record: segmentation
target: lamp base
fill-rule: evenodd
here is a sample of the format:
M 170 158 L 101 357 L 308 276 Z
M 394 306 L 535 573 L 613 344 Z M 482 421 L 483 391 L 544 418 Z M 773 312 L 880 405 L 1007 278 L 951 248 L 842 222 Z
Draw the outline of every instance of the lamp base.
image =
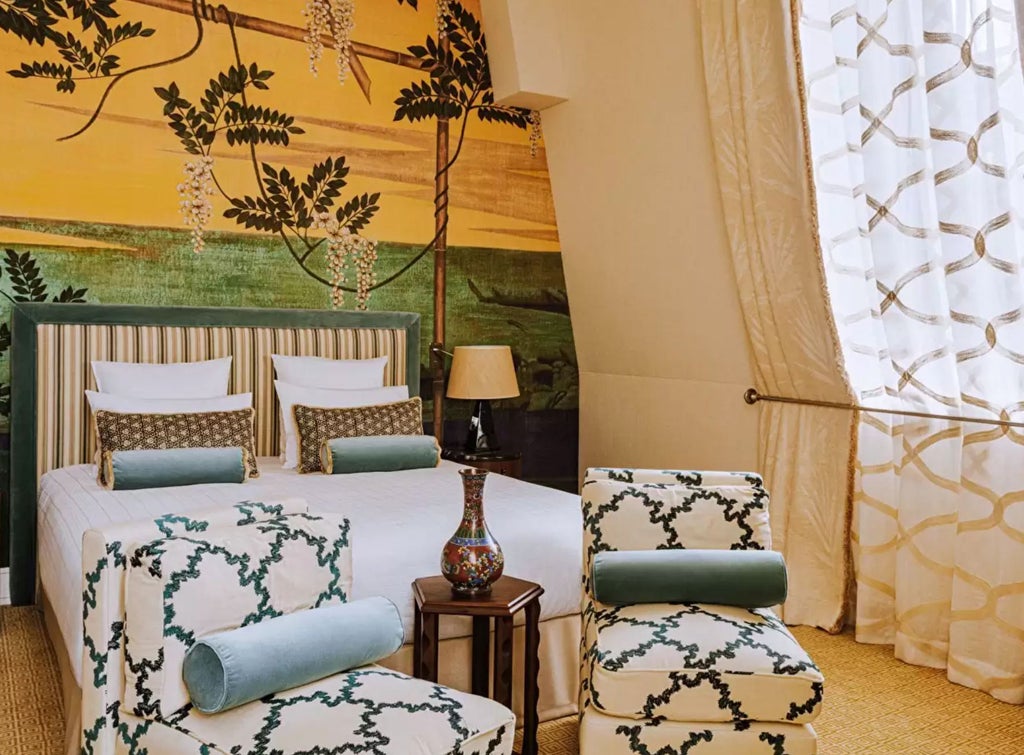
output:
M 480 399 L 475 402 L 473 413 L 469 421 L 466 439 L 463 449 L 466 453 L 477 454 L 495 453 L 501 449 L 495 434 L 493 418 L 489 399 Z

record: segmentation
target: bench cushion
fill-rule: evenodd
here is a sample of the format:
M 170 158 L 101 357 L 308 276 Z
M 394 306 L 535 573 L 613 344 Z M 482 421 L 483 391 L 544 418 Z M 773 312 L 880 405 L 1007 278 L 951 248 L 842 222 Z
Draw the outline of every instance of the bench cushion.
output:
M 341 752 L 390 754 L 445 755 L 455 752 L 465 755 L 504 755 L 511 752 L 516 719 L 510 710 L 493 701 L 454 690 L 376 666 L 366 666 L 258 700 L 226 712 L 207 716 L 191 709 L 171 721 L 154 724 L 187 734 L 205 746 L 204 752 L 227 753 L 276 753 L 280 755 Z
M 583 715 L 580 728 L 580 753 L 655 753 L 662 755 L 817 755 L 816 733 L 810 725 L 783 723 L 678 722 L 661 719 L 650 721 L 630 721 L 608 716 L 589 707 Z
M 819 714 L 824 677 L 782 622 L 767 608 L 752 609 L 695 603 L 691 604 L 650 604 L 598 609 L 587 625 L 587 650 L 584 662 L 589 665 L 590 688 L 593 705 L 611 715 L 636 719 L 662 717 L 675 721 L 754 721 L 807 723 Z

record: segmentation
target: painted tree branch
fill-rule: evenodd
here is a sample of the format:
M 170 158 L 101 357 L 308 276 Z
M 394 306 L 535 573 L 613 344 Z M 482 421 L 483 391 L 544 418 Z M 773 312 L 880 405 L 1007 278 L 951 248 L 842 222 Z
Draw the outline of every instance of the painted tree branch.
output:
M 403 275 L 431 251 L 443 261 L 446 244 L 448 205 L 447 173 L 461 153 L 465 141 L 469 115 L 477 106 L 476 102 L 481 93 L 478 81 L 466 95 L 457 142 L 451 154 L 448 147 L 448 117 L 439 118 L 437 166 L 435 177 L 435 232 L 432 239 L 396 271 L 367 288 L 367 292 L 386 286 Z M 330 281 L 312 267 L 308 260 L 315 249 L 323 244 L 324 239 L 310 240 L 308 233 L 309 226 L 298 220 L 292 222 L 280 219 L 280 228 L 263 227 L 268 220 L 264 217 L 260 223 L 250 220 L 267 212 L 259 206 L 260 199 L 237 199 L 228 194 L 212 169 L 211 180 L 218 190 L 233 206 L 231 217 L 246 225 L 273 231 L 282 241 L 295 261 L 306 274 L 320 283 L 342 291 L 359 293 L 356 289 Z M 230 133 L 237 125 L 220 124 L 221 116 L 229 104 L 226 100 L 216 113 L 210 113 L 213 119 L 202 135 L 195 131 L 196 125 L 184 114 L 191 104 L 182 99 L 174 83 L 166 89 L 158 88 L 157 92 L 173 110 L 171 120 L 181 127 L 174 129 L 189 153 L 209 155 L 212 138 L 220 132 Z M 211 14 L 222 18 L 229 31 L 235 55 L 235 72 L 246 73 L 239 50 L 234 13 L 222 6 L 212 10 L 209 5 L 199 6 L 198 0 L 194 15 L 197 22 L 208 21 Z M 249 145 L 250 159 L 264 207 L 273 205 L 267 191 L 255 151 L 255 141 L 245 141 Z M 291 119 L 284 123 L 286 113 L 268 112 L 275 126 L 291 128 Z M 250 109 L 245 92 L 245 75 L 239 90 L 242 113 Z M 417 57 L 419 70 L 430 68 L 432 64 Z M 259 78 L 259 71 L 247 75 Z
M 235 27 L 295 41 L 305 43 L 306 30 L 302 28 L 243 14 L 229 9 L 222 5 L 214 6 L 205 4 L 206 12 L 203 16 L 211 21 L 223 23 L 227 21 L 226 12 L 232 16 Z M 419 59 L 409 54 L 359 42 L 354 40 L 351 44 L 352 52 L 356 55 L 405 67 L 421 70 L 423 65 Z M 187 15 L 192 15 L 191 1 L 187 0 L 127 0 L 125 1 Z M 333 46 L 333 39 L 324 35 L 323 40 L 326 46 Z
M 187 51 L 169 59 L 141 65 L 121 72 L 115 75 L 107 85 L 92 115 L 83 126 L 74 132 L 59 138 L 58 141 L 66 141 L 81 135 L 93 125 L 102 111 L 106 101 L 114 87 L 121 81 L 129 76 L 141 71 L 154 69 L 180 62 L 192 56 L 201 47 L 204 37 L 204 30 L 198 14 L 200 0 L 184 0 L 189 14 L 195 19 L 196 27 L 196 39 Z
M 353 76 L 359 85 L 367 101 L 372 103 L 371 92 L 371 80 L 360 57 L 355 52 L 351 52 L 349 58 L 350 70 Z

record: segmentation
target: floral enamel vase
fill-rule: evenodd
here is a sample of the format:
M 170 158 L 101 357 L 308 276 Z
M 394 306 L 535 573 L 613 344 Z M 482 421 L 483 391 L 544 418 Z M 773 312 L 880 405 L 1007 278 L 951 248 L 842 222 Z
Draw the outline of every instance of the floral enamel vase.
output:
M 451 583 L 453 592 L 457 595 L 472 596 L 489 594 L 492 584 L 503 574 L 504 559 L 500 546 L 488 530 L 483 511 L 483 490 L 487 474 L 486 470 L 470 468 L 460 470 L 464 489 L 464 511 L 459 527 L 443 548 L 441 559 L 442 575 Z

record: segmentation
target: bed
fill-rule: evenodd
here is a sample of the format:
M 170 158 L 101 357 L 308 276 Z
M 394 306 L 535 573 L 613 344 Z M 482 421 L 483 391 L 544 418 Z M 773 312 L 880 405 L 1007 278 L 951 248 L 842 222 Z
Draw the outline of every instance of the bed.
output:
M 440 549 L 460 517 L 462 494 L 456 465 L 446 461 L 436 468 L 383 473 L 325 476 L 282 469 L 279 459 L 279 415 L 273 390 L 272 353 L 348 358 L 389 355 L 385 384 L 419 386 L 419 316 L 414 314 L 41 304 L 17 306 L 12 316 L 12 344 L 11 593 L 15 604 L 40 603 L 62 672 L 69 752 L 77 751 L 82 647 L 81 608 L 81 541 L 84 531 L 107 524 L 238 503 L 302 497 L 312 510 L 344 514 L 353 524 L 354 596 L 385 595 L 399 606 L 409 641 L 412 627 L 412 579 L 437 572 Z M 169 362 L 207 359 L 233 355 L 231 391 L 254 393 L 260 477 L 241 485 L 221 484 L 129 491 L 107 491 L 98 486 L 92 459 L 95 449 L 84 390 L 93 387 L 90 360 Z M 506 573 L 541 583 L 546 591 L 541 602 L 541 721 L 576 711 L 581 541 L 579 497 L 493 474 L 484 492 L 488 523 L 506 553 Z M 441 682 L 468 690 L 471 627 L 468 620 L 453 618 L 441 624 Z M 408 673 L 413 661 L 409 644 L 386 664 Z M 521 652 L 523 633 L 519 628 L 515 639 Z

